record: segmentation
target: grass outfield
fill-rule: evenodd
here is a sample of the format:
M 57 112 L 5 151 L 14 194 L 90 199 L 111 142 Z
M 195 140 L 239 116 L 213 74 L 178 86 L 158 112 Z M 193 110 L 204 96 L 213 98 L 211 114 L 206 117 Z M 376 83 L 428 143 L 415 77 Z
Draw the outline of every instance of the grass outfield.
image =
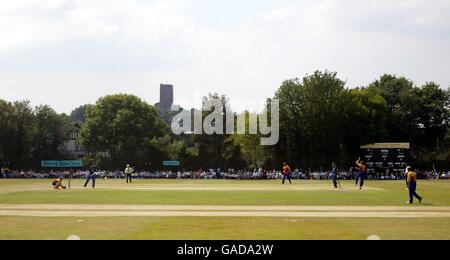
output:
M 283 186 L 277 181 L 193 181 L 161 180 L 146 181 L 136 180 L 133 184 L 126 186 L 123 180 L 98 180 L 96 189 L 82 189 L 82 180 L 72 181 L 72 189 L 63 191 L 55 191 L 51 189 L 49 180 L 0 180 L 0 204 L 108 204 L 165 205 L 293 205 L 301 206 L 306 205 L 333 206 L 337 205 L 346 206 L 403 206 L 407 200 L 408 196 L 404 182 L 400 181 L 392 182 L 368 182 L 366 187 L 370 190 L 359 191 L 351 181 L 342 182 L 343 190 L 333 190 L 329 181 L 297 181 L 292 185 Z M 450 181 L 428 181 L 419 183 L 418 191 L 425 199 L 423 205 L 428 206 L 450 206 Z M 289 190 L 297 187 L 307 187 L 311 190 Z M 237 187 L 243 190 L 225 190 Z M 251 190 L 259 186 L 262 190 Z
M 370 235 L 377 235 L 384 239 L 450 239 L 450 218 L 446 217 L 407 218 L 371 217 L 325 217 L 321 218 L 303 217 L 269 217 L 263 216 L 231 217 L 217 216 L 213 217 L 175 216 L 124 217 L 120 216 L 97 217 L 39 216 L 8 215 L 8 210 L 0 218 L 0 239 L 65 239 L 73 233 L 85 239 L 270 239 L 365 239 Z M 312 206 L 373 206 L 404 207 L 407 199 L 404 182 L 400 181 L 375 182 L 369 180 L 366 190 L 360 191 L 353 186 L 353 182 L 342 182 L 343 190 L 333 190 L 328 181 L 295 181 L 293 185 L 280 186 L 279 181 L 219 181 L 137 180 L 131 185 L 125 185 L 123 180 L 98 180 L 97 189 L 82 189 L 82 180 L 72 181 L 72 190 L 54 191 L 49 186 L 50 180 L 0 180 L 0 204 L 13 207 L 22 206 L 39 208 L 41 204 L 50 205 L 157 205 L 192 206 L 198 205 L 213 206 Z M 405 208 L 415 210 L 441 208 L 450 209 L 450 181 L 421 181 L 418 191 L 425 199 L 423 204 Z M 18 211 L 29 214 L 31 209 Z
M 410 220 L 396 219 L 392 220 L 382 219 L 339 219 L 331 218 L 311 219 L 299 218 L 295 219 L 287 218 L 197 218 L 190 217 L 184 218 L 171 217 L 139 218 L 89 218 L 80 223 L 77 218 L 40 218 L 0 217 L 0 239 L 52 239 L 65 240 L 70 234 L 75 234 L 84 239 L 108 239 L 129 240 L 136 239 L 179 240 L 298 240 L 338 239 L 349 240 L 365 240 L 371 235 L 377 235 L 386 240 L 390 239 L 397 240 L 421 240 L 450 239 L 450 219 L 416 219 Z

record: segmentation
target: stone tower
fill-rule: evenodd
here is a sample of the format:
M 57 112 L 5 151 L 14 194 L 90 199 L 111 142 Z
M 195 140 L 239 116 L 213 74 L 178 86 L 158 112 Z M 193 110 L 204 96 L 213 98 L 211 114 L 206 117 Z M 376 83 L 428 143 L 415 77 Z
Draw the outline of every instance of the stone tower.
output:
M 160 102 L 156 104 L 156 107 L 161 110 L 166 111 L 170 111 L 174 101 L 174 92 L 173 85 L 160 84 Z

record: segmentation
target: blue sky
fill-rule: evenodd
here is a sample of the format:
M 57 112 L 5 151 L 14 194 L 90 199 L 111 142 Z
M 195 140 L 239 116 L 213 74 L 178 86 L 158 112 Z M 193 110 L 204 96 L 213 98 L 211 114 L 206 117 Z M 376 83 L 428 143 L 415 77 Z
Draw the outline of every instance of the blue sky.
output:
M 419 85 L 432 80 L 444 87 L 450 86 L 450 0 L 238 0 L 47 0 L 0 1 L 0 98 L 9 100 L 30 99 L 34 105 L 49 104 L 60 112 L 69 112 L 76 106 L 94 101 L 105 94 L 128 93 L 137 95 L 151 103 L 158 102 L 159 84 L 167 82 L 175 85 L 176 101 L 184 106 L 198 106 L 197 99 L 211 91 L 225 94 L 235 101 L 236 109 L 249 108 L 255 110 L 269 97 L 273 96 L 283 80 L 326 69 L 338 72 L 338 76 L 347 81 L 347 87 L 365 86 L 385 72 L 409 77 Z

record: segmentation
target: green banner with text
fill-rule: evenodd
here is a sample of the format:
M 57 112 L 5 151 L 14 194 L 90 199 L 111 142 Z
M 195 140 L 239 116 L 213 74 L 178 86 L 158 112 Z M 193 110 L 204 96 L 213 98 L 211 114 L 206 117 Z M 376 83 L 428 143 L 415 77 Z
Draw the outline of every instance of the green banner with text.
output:
M 41 163 L 41 167 L 44 168 L 79 168 L 83 167 L 83 161 L 81 160 L 72 160 L 70 161 L 42 161 Z
M 163 166 L 180 166 L 181 162 L 180 164 L 180 161 L 164 161 L 163 164 Z

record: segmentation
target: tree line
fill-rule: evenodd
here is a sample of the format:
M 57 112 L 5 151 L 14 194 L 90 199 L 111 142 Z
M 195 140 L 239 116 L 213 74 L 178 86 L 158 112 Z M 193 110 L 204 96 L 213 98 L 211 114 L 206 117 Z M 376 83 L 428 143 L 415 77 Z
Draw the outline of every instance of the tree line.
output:
M 180 160 L 183 168 L 256 168 L 277 169 L 285 160 L 295 167 L 306 169 L 327 168 L 334 160 L 342 167 L 350 167 L 355 159 L 360 156 L 360 145 L 378 142 L 411 142 L 411 154 L 416 167 L 430 169 L 433 164 L 443 170 L 448 170 L 450 162 L 450 91 L 432 82 L 417 87 L 411 80 L 393 75 L 384 75 L 367 86 L 356 88 L 348 88 L 346 82 L 339 78 L 335 72 L 318 71 L 304 77 L 287 80 L 281 85 L 273 97 L 280 100 L 280 142 L 274 146 L 260 146 L 260 135 L 173 135 L 167 122 L 175 114 L 165 111 L 160 111 L 135 96 L 123 94 L 102 97 L 94 104 L 81 106 L 73 111 L 71 115 L 59 114 L 46 105 L 32 108 L 28 102 L 8 102 L 0 100 L 0 162 L 7 162 L 16 168 L 39 168 L 41 160 L 74 158 L 69 154 L 65 153 L 63 147 L 73 129 L 73 121 L 83 121 L 80 143 L 87 151 L 84 161 L 93 162 L 106 169 L 120 169 L 129 162 L 140 169 L 161 170 L 163 160 Z M 227 102 L 228 97 L 211 93 L 204 101 L 214 98 Z M 206 117 L 208 113 L 203 111 L 202 116 Z
M 70 136 L 73 126 L 70 117 L 64 114 L 59 114 L 54 110 L 48 106 L 40 106 L 33 108 L 28 101 L 7 102 L 0 99 L 0 163 L 16 169 L 37 169 L 40 165 L 41 159 L 49 159 L 53 158 L 60 159 L 70 158 L 61 152 L 65 142 Z
M 335 72 L 322 72 L 318 71 L 301 79 L 296 79 L 285 81 L 277 92 L 275 96 L 280 99 L 281 135 L 281 140 L 277 146 L 273 148 L 276 164 L 285 159 L 297 165 L 315 168 L 329 165 L 324 163 L 335 161 L 341 165 L 352 165 L 355 158 L 360 155 L 360 145 L 382 142 L 410 142 L 412 146 L 411 154 L 416 167 L 429 169 L 433 163 L 445 167 L 450 167 L 450 90 L 441 88 L 436 83 L 430 82 L 422 86 L 415 86 L 413 82 L 403 77 L 398 77 L 391 75 L 384 75 L 367 86 L 353 89 L 345 88 L 346 83 L 337 77 Z

